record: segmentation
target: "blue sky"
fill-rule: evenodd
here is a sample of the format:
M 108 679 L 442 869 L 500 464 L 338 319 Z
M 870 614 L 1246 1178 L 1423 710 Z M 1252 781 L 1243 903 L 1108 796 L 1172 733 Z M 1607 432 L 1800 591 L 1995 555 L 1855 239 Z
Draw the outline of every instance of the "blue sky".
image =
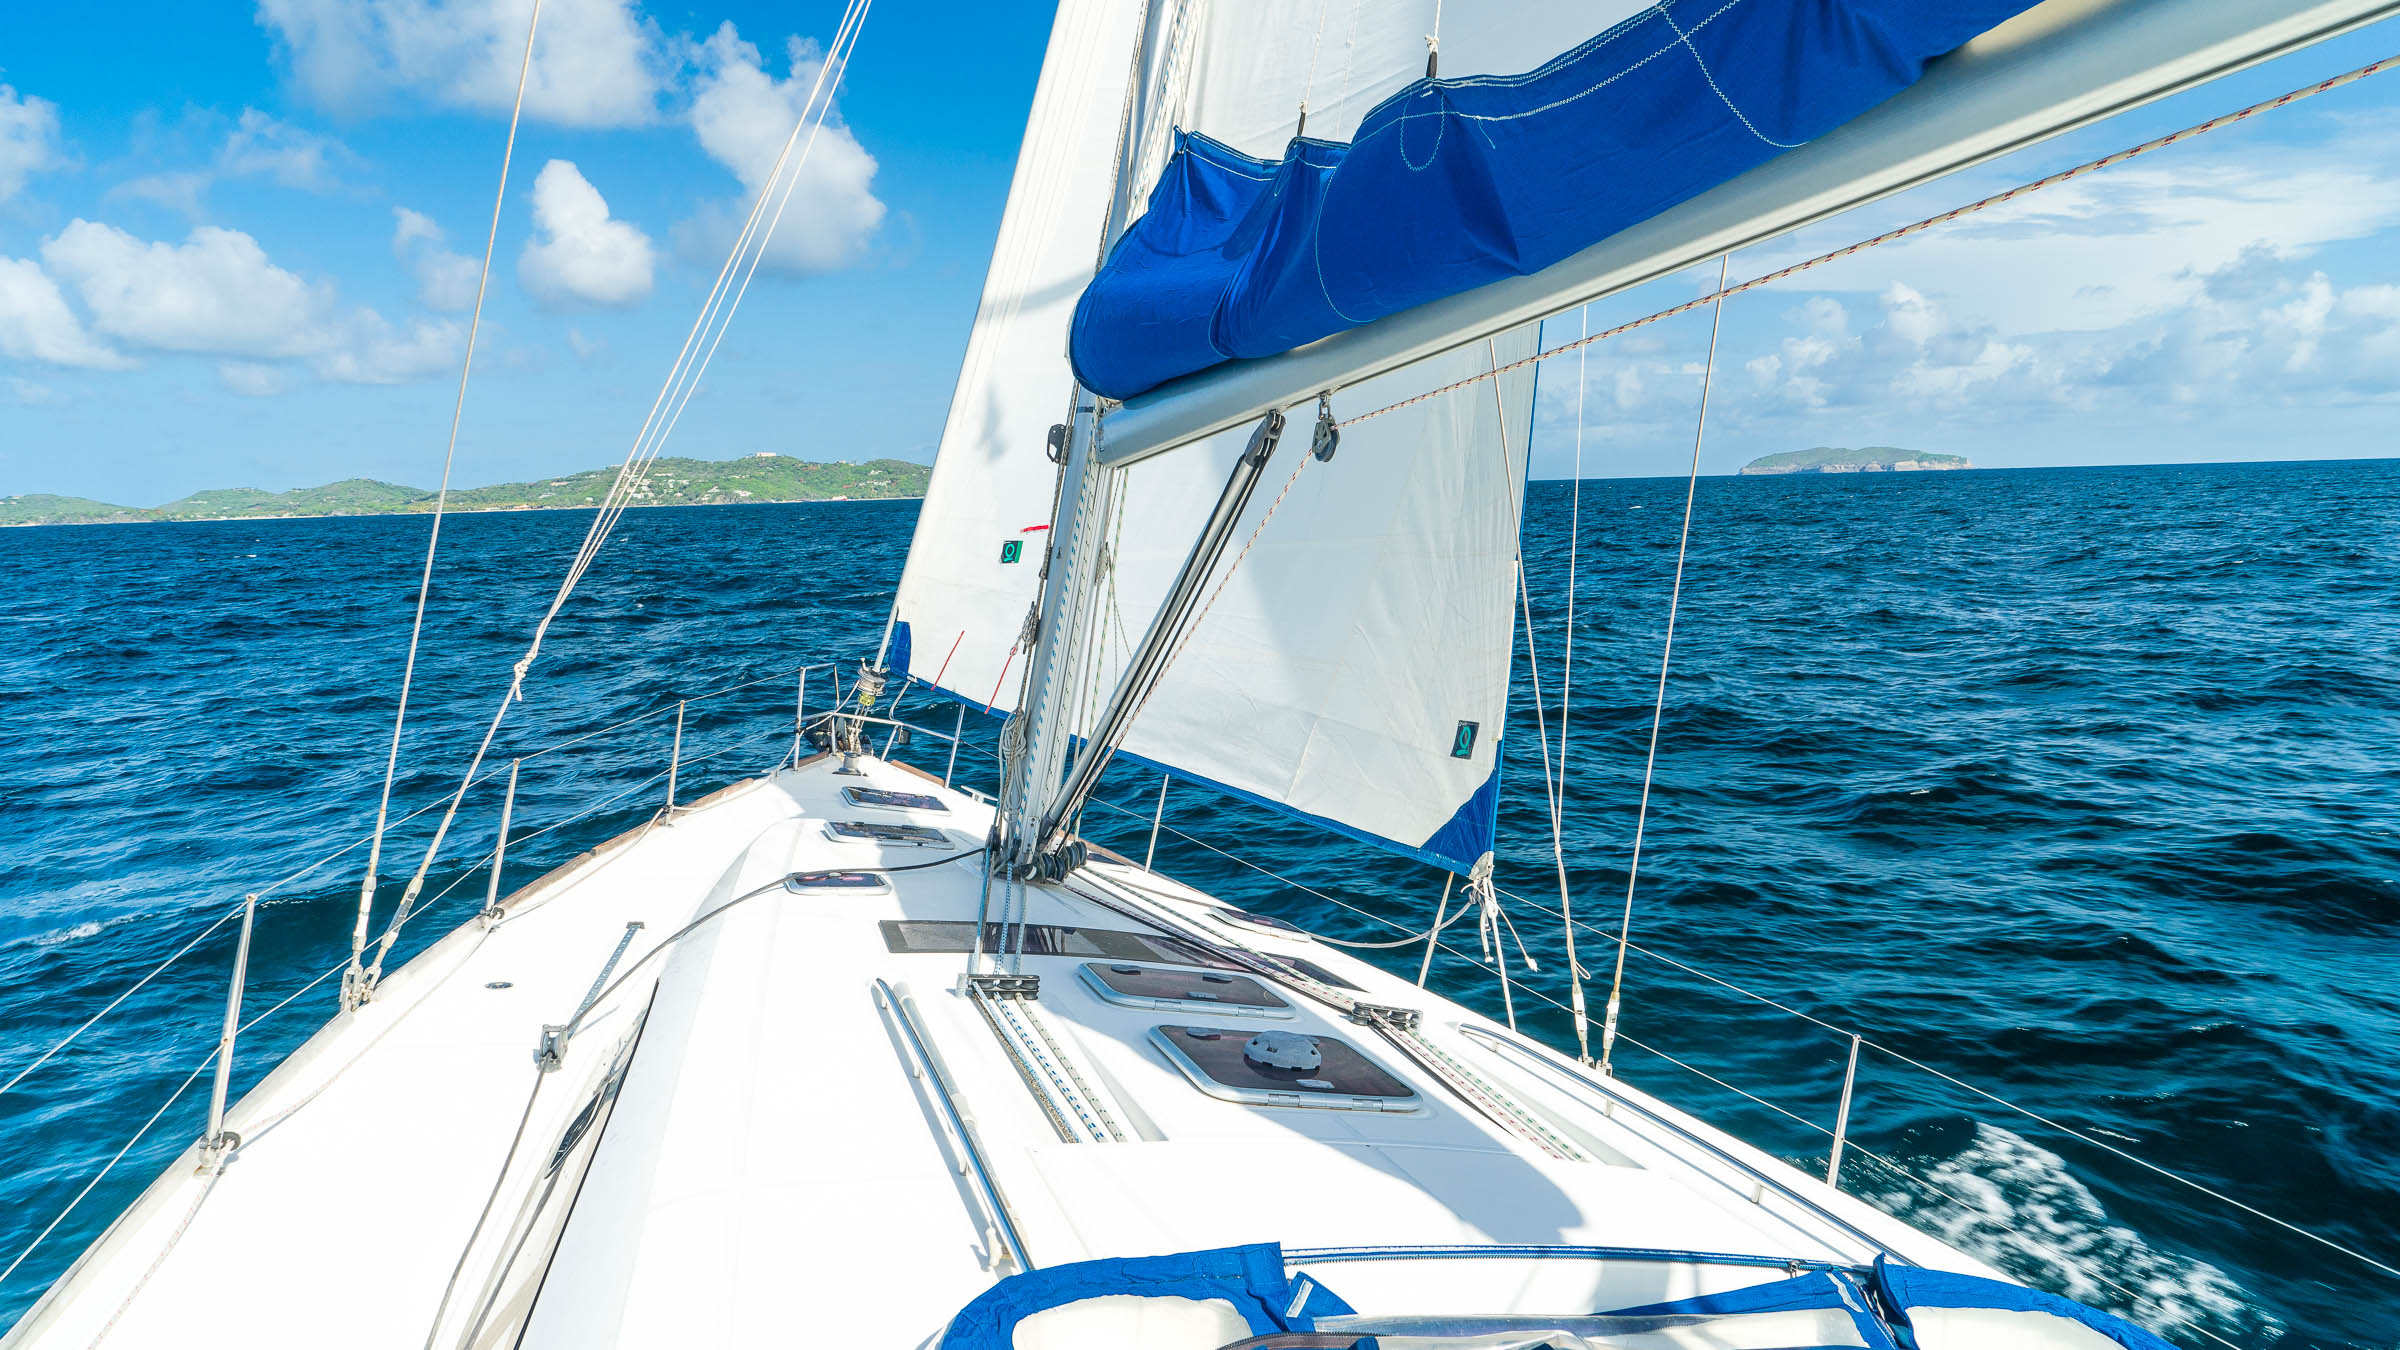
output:
M 435 480 L 521 39 L 523 0 L 263 0 L 259 3 L 120 7 L 98 42 L 89 10 L 17 4 L 0 11 L 0 493 L 49 490 L 145 505 L 213 486 L 291 487 L 359 475 L 428 486 Z M 1819 444 L 1898 443 L 2008 465 L 2387 455 L 2400 409 L 2400 75 L 2386 76 L 1732 303 L 1720 351 L 1705 468 L 1723 472 L 1758 454 Z M 463 484 L 531 477 L 620 459 L 711 281 L 748 173 L 779 139 L 840 13 L 835 3 L 643 5 L 627 0 L 552 0 L 501 236 L 457 470 Z M 770 449 L 812 458 L 929 457 L 938 437 L 1047 32 L 1047 5 L 884 4 L 875 11 L 770 261 L 669 450 L 710 458 Z M 2387 25 L 2280 61 L 1824 225 L 1732 264 L 1741 277 L 2385 54 L 2399 32 Z M 1678 473 L 1688 449 L 1707 319 L 1695 314 L 1591 350 L 1580 385 L 1585 473 Z M 1578 386 L 1570 357 L 1545 368 L 1535 471 L 1562 474 L 1573 464 Z M 1695 272 L 1592 307 L 1595 328 L 1678 301 L 1703 282 Z

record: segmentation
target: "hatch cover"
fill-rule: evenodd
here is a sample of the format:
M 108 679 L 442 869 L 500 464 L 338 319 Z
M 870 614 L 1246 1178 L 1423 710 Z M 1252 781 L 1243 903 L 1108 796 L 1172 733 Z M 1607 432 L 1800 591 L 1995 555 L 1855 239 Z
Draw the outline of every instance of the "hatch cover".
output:
M 1386 1112 L 1414 1111 L 1420 1103 L 1419 1094 L 1337 1037 L 1243 1027 L 1166 1025 L 1153 1028 L 1149 1038 L 1201 1092 L 1221 1099 L 1255 1105 Z M 1278 1067 L 1306 1062 L 1311 1048 L 1317 1061 L 1311 1068 Z M 1252 1042 L 1261 1042 L 1259 1053 L 1252 1054 Z
M 1241 1015 L 1288 1018 L 1294 1015 L 1291 1005 L 1272 990 L 1248 976 L 1184 967 L 1162 967 L 1113 962 L 1088 962 L 1078 968 L 1082 981 L 1097 997 L 1117 1005 L 1188 1013 L 1210 1009 Z

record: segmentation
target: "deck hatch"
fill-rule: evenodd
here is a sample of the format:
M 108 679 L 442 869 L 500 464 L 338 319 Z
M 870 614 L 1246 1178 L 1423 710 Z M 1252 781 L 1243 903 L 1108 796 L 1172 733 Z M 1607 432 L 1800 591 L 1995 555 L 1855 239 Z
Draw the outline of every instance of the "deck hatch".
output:
M 940 799 L 930 794 L 904 792 L 894 790 L 853 786 L 843 788 L 841 796 L 851 806 L 895 810 L 926 811 L 947 813 L 948 808 Z
M 950 836 L 937 828 L 919 825 L 866 821 L 827 821 L 824 828 L 826 837 L 839 842 L 895 844 L 919 847 L 946 847 L 951 843 Z
M 845 892 L 871 894 L 889 893 L 892 889 L 888 878 L 879 872 L 858 870 L 823 870 L 791 873 L 784 880 L 785 889 L 797 893 Z
M 1078 969 L 1080 978 L 1093 994 L 1107 1002 L 1123 1006 L 1188 1013 L 1214 1010 L 1233 1014 L 1281 1018 L 1294 1016 L 1292 1005 L 1258 981 L 1247 976 L 1194 968 L 1134 965 L 1117 962 L 1087 962 Z
M 1310 1035 L 1302 1039 L 1312 1042 L 1318 1062 L 1309 1068 L 1279 1067 L 1255 1057 L 1247 1050 L 1254 1040 L 1274 1040 L 1266 1059 L 1290 1062 L 1292 1032 L 1198 1025 L 1162 1025 L 1152 1029 L 1149 1039 L 1203 1094 L 1251 1105 L 1405 1113 L 1419 1108 L 1419 1094 L 1335 1036 Z
M 1125 931 L 1030 923 L 1012 929 L 1027 956 L 1059 956 L 1122 961 L 1198 964 L 1215 964 L 1204 951 L 1167 937 Z M 960 954 L 974 950 L 976 925 L 970 921 L 932 920 L 883 920 L 880 925 L 888 952 L 895 954 Z M 1003 925 L 992 923 L 984 925 L 984 949 L 999 952 L 1003 945 Z

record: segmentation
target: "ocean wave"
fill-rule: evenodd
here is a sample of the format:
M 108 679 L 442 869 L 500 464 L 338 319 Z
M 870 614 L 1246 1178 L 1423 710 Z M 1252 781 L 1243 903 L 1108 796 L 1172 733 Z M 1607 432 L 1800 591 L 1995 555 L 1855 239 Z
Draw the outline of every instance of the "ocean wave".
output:
M 1919 1163 L 1917 1173 L 1938 1195 L 1862 1167 L 1852 1189 L 1891 1212 L 2026 1281 L 2091 1305 L 2116 1310 L 2169 1335 L 2193 1327 L 2252 1347 L 2280 1339 L 2285 1328 L 2238 1281 L 2214 1264 L 2154 1244 L 2112 1216 L 2091 1189 L 2073 1174 L 2064 1158 L 2000 1126 L 1975 1121 L 1971 1138 L 1957 1153 Z

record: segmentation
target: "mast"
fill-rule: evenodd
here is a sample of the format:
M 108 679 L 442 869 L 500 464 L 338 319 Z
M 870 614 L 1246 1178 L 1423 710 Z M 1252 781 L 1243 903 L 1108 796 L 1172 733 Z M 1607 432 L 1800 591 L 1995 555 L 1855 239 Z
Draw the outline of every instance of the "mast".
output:
M 1091 630 L 1106 528 L 1122 470 L 1102 463 L 1096 454 L 1101 412 L 1098 399 L 1076 383 L 1070 390 L 1071 419 L 1050 432 L 1061 460 L 1061 479 L 1050 527 L 1039 601 L 1028 622 L 1035 629 L 1017 714 L 1003 733 L 1003 778 L 994 866 L 1011 875 L 1041 875 L 1044 823 L 1063 790 L 1062 778 L 1074 729 L 1068 723 L 1068 698 Z M 1172 36 L 1160 27 L 1162 6 L 1182 10 L 1173 0 L 1149 0 L 1129 66 L 1108 207 L 1098 239 L 1095 268 L 1133 217 L 1143 131 L 1156 112 L 1151 95 L 1168 82 L 1164 70 L 1155 82 L 1150 77 L 1154 57 L 1162 66 L 1175 57 L 1159 47 Z

